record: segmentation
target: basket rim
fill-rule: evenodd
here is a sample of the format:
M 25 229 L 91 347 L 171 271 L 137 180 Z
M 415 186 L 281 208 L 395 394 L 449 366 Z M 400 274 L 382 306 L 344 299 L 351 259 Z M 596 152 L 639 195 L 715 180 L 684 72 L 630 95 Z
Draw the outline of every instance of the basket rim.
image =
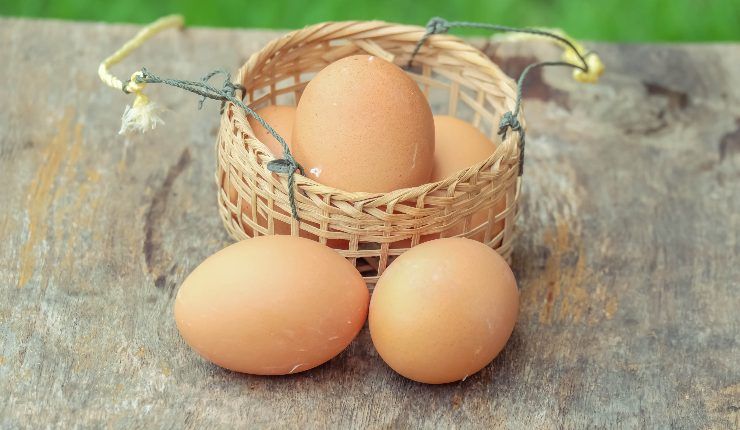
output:
M 298 36 L 310 39 L 317 38 L 317 34 L 325 38 L 332 34 L 356 26 L 367 26 L 368 28 L 349 37 L 345 36 L 329 39 L 334 40 L 343 40 L 366 39 L 379 29 L 391 28 L 395 30 L 393 36 L 399 38 L 398 42 L 415 43 L 427 32 L 423 26 L 394 23 L 381 20 L 348 20 L 346 21 L 328 21 L 310 25 L 303 28 L 290 31 L 272 40 L 251 55 L 248 59 L 238 70 L 237 82 L 243 83 L 246 76 L 257 66 L 266 63 L 264 60 L 285 47 L 290 47 Z M 502 160 L 505 152 L 512 146 L 519 152 L 520 138 L 519 133 L 508 133 L 488 158 L 462 169 L 441 180 L 385 192 L 348 191 L 320 183 L 297 172 L 294 176 L 297 187 L 335 196 L 342 196 L 345 201 L 387 201 L 406 200 L 402 197 L 406 194 L 418 194 L 422 189 L 424 194 L 445 189 L 454 184 L 465 181 L 479 172 L 487 165 L 492 166 Z M 480 50 L 460 37 L 448 34 L 435 34 L 428 38 L 425 46 L 436 46 L 464 57 L 466 61 L 476 60 L 483 69 L 502 81 L 500 87 L 507 86 L 514 92 L 516 87 L 514 80 L 503 72 L 500 67 Z M 266 156 L 260 160 L 261 167 L 266 170 L 267 161 L 277 159 L 265 144 L 255 137 L 246 115 L 238 106 L 228 101 L 222 115 L 232 124 L 235 118 L 240 120 L 229 133 L 236 134 L 247 134 L 242 139 L 246 145 L 255 145 Z M 523 106 L 518 117 L 523 129 L 526 129 Z M 513 102 L 514 98 L 504 94 L 505 100 Z M 281 175 L 281 181 L 286 180 Z

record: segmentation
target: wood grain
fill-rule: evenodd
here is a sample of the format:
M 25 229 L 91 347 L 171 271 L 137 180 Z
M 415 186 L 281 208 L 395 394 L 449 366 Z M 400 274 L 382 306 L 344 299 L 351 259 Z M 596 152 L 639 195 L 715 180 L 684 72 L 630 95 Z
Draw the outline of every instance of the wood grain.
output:
M 0 407 L 0 427 L 171 428 L 636 428 L 737 428 L 740 424 L 739 296 L 740 162 L 740 46 L 736 44 L 690 45 L 595 45 L 608 68 L 601 84 L 577 85 L 564 69 L 536 73 L 527 88 L 526 113 L 529 126 L 522 218 L 512 261 L 522 294 L 522 313 L 511 342 L 492 365 L 461 383 L 430 387 L 405 380 L 386 367 L 374 350 L 366 329 L 341 356 L 310 372 L 279 378 L 251 377 L 222 370 L 201 360 L 180 340 L 171 315 L 174 292 L 186 275 L 204 258 L 230 242 L 217 215 L 213 174 L 218 105 L 197 111 L 195 98 L 165 88 L 152 88 L 151 95 L 168 107 L 166 126 L 143 136 L 124 138 L 116 135 L 122 108 L 132 99 L 102 86 L 95 75 L 98 62 L 134 33 L 137 27 L 0 19 L 0 175 Z M 233 70 L 278 32 L 189 29 L 160 36 L 115 70 L 123 76 L 145 65 L 160 75 L 194 79 L 219 66 Z M 541 43 L 485 45 L 484 49 L 512 74 L 535 58 L 554 58 L 558 50 Z

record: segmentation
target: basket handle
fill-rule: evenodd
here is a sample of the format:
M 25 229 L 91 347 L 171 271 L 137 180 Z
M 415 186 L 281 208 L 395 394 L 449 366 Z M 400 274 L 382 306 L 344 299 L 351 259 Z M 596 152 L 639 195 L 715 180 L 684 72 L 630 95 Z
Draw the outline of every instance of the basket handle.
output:
M 131 39 L 99 65 L 98 74 L 101 80 L 110 87 L 128 94 L 133 93 L 135 97 L 132 107 L 127 106 L 122 117 L 122 124 L 119 134 L 124 134 L 131 129 L 143 132 L 149 129 L 153 129 L 162 122 L 158 115 L 159 108 L 143 92 L 144 87 L 150 83 L 164 84 L 183 89 L 201 96 L 199 110 L 206 98 L 222 101 L 222 111 L 227 101 L 241 108 L 249 115 L 255 118 L 282 146 L 285 158 L 268 161 L 267 167 L 270 171 L 288 175 L 288 190 L 292 215 L 296 220 L 300 220 L 295 202 L 295 171 L 305 174 L 302 166 L 294 159 L 284 139 L 260 116 L 240 99 L 236 97 L 236 90 L 244 91 L 244 87 L 231 81 L 231 75 L 223 70 L 216 70 L 207 74 L 199 81 L 192 81 L 162 78 L 150 72 L 145 67 L 133 73 L 128 81 L 122 81 L 113 75 L 108 69 L 124 59 L 144 43 L 157 34 L 170 28 L 180 28 L 184 26 L 184 18 L 180 15 L 169 15 L 161 18 L 143 28 Z M 210 85 L 209 80 L 219 74 L 225 75 L 224 85 L 220 89 Z
M 137 85 L 133 77 L 140 72 L 137 72 L 125 83 L 111 73 L 109 69 L 120 62 L 141 46 L 145 42 L 157 34 L 170 28 L 182 28 L 184 25 L 184 18 L 180 15 L 170 15 L 161 18 L 143 28 L 131 39 L 115 52 L 100 63 L 98 70 L 98 74 L 101 80 L 107 85 L 112 88 L 120 90 L 126 93 L 139 93 L 143 88 L 143 84 Z
M 132 107 L 126 106 L 122 119 L 122 126 L 118 134 L 123 134 L 131 128 L 143 132 L 163 122 L 158 115 L 159 108 L 142 93 L 147 83 L 159 83 L 183 89 L 201 96 L 199 109 L 206 98 L 222 101 L 222 109 L 227 101 L 237 106 L 256 119 L 282 146 L 284 153 L 284 158 L 271 160 L 267 165 L 268 170 L 288 176 L 288 192 L 293 219 L 300 221 L 295 198 L 295 171 L 305 174 L 303 168 L 293 157 L 284 139 L 262 118 L 241 100 L 235 96 L 236 90 L 244 90 L 243 86 L 231 82 L 230 74 L 222 70 L 217 70 L 208 74 L 199 81 L 191 81 L 161 78 L 144 68 L 132 74 L 128 81 L 123 82 L 110 72 L 109 68 L 120 62 L 153 36 L 167 29 L 184 27 L 184 18 L 180 15 L 170 15 L 159 19 L 141 30 L 131 39 L 99 65 L 98 74 L 101 80 L 110 87 L 136 96 Z M 534 68 L 551 65 L 568 66 L 577 69 L 573 77 L 582 82 L 595 82 L 605 69 L 597 56 L 591 52 L 584 53 L 583 47 L 565 35 L 536 29 L 521 29 L 491 24 L 468 22 L 447 21 L 441 18 L 432 18 L 426 26 L 427 31 L 416 45 L 409 62 L 409 66 L 430 35 L 445 33 L 452 27 L 478 28 L 502 31 L 525 33 L 550 37 L 571 50 L 566 50 L 564 61 L 535 63 L 526 67 L 518 79 L 516 106 L 514 110 L 503 114 L 498 133 L 504 138 L 508 129 L 520 132 L 519 176 L 523 171 L 524 141 L 524 131 L 518 120 L 523 82 L 528 72 Z M 225 80 L 221 89 L 211 86 L 209 80 L 219 74 L 225 75 Z
M 525 133 L 518 119 L 520 111 L 523 87 L 526 78 L 529 72 L 536 68 L 548 66 L 562 66 L 574 68 L 573 75 L 574 79 L 583 83 L 596 83 L 604 71 L 604 66 L 597 54 L 591 51 L 586 51 L 582 45 L 560 30 L 548 30 L 532 28 L 518 28 L 494 24 L 462 21 L 448 21 L 439 17 L 434 17 L 427 24 L 425 33 L 416 44 L 408 63 L 408 67 L 412 66 L 414 59 L 428 38 L 433 35 L 446 33 L 452 28 L 463 28 L 482 29 L 547 37 L 556 41 L 564 50 L 562 61 L 547 61 L 530 64 L 521 73 L 517 82 L 517 92 L 514 109 L 503 114 L 499 125 L 498 134 L 504 139 L 508 130 L 517 131 L 520 135 L 519 147 L 520 151 L 519 164 L 519 176 L 523 175 Z

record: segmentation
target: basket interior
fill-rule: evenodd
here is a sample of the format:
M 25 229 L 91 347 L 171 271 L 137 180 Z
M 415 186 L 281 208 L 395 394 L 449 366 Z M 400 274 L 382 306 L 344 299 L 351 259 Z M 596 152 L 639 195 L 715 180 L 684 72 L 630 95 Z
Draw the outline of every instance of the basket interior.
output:
M 269 105 L 297 105 L 303 90 L 316 73 L 334 61 L 347 56 L 361 54 L 378 55 L 404 68 L 407 73 L 420 87 L 427 98 L 434 114 L 444 114 L 454 116 L 469 122 L 478 128 L 497 145 L 501 143 L 497 131 L 497 126 L 501 116 L 506 110 L 506 94 L 499 89 L 491 92 L 491 87 L 483 86 L 481 82 L 468 80 L 460 78 L 476 73 L 462 67 L 442 66 L 444 59 L 435 55 L 425 54 L 423 50 L 416 56 L 413 68 L 406 67 L 410 54 L 409 45 L 400 45 L 391 41 L 365 41 L 361 46 L 350 40 L 334 40 L 303 48 L 292 55 L 289 53 L 277 58 L 263 68 L 262 72 L 256 76 L 242 77 L 242 84 L 248 89 L 244 99 L 251 108 L 259 109 Z M 300 53 L 299 60 L 291 58 Z

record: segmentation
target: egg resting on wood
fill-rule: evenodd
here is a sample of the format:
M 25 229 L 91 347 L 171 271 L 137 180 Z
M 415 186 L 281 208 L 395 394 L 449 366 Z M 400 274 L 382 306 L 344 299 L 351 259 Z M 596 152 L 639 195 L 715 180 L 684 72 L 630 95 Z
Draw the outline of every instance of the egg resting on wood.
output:
M 345 349 L 361 329 L 366 319 L 369 295 L 365 282 L 351 263 L 330 248 L 304 238 L 278 235 L 258 237 L 239 242 L 221 250 L 204 261 L 186 278 L 179 290 L 174 304 L 174 314 L 177 326 L 183 339 L 200 355 L 219 366 L 239 372 L 262 375 L 278 375 L 302 372 L 324 363 Z
M 381 276 L 374 290 L 369 311 L 369 326 L 372 340 L 382 359 L 395 371 L 408 378 L 422 383 L 439 384 L 462 380 L 477 372 L 490 363 L 501 351 L 512 333 L 518 315 L 519 295 L 514 276 L 504 259 L 486 245 L 473 240 L 461 238 L 444 238 L 418 245 L 398 257 Z

